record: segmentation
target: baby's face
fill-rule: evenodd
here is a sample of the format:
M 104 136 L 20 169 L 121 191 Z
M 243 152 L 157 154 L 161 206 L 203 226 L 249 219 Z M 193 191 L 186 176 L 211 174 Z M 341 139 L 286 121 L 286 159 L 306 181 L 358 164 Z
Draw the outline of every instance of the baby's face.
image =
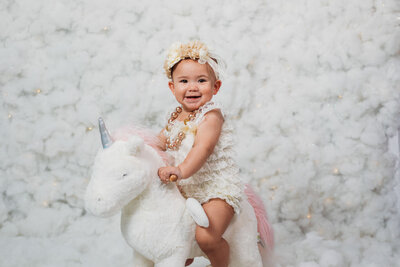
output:
M 178 63 L 175 67 L 172 74 L 172 80 L 169 84 L 169 87 L 173 93 L 176 99 L 182 106 L 185 111 L 190 112 L 196 110 L 212 99 L 213 95 L 216 95 L 221 85 L 221 81 L 216 79 L 215 75 L 211 67 L 207 64 L 201 64 L 194 60 L 186 59 Z

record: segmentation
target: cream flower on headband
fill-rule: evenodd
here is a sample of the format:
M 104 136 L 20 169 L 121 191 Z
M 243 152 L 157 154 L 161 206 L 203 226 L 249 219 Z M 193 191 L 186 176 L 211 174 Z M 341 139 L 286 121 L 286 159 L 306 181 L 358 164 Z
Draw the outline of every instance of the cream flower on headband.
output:
M 168 52 L 168 54 L 164 64 L 164 68 L 167 76 L 170 79 L 172 79 L 171 71 L 174 66 L 183 59 L 189 59 L 198 60 L 199 63 L 202 64 L 208 63 L 214 71 L 215 74 L 218 80 L 219 78 L 219 60 L 217 60 L 215 56 L 210 53 L 206 45 L 200 41 L 191 41 L 185 44 L 180 43 L 176 43 L 172 44 Z

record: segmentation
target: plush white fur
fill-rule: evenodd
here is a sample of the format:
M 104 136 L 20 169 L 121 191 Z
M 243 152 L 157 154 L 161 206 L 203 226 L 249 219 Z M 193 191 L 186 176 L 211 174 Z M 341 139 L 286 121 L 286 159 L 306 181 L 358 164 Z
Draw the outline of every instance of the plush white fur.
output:
M 195 224 L 185 205 L 185 200 L 173 183 L 166 185 L 162 184 L 157 176 L 157 169 L 164 165 L 160 156 L 153 148 L 146 144 L 138 136 L 133 136 L 127 141 L 116 141 L 111 147 L 99 151 L 96 157 L 92 177 L 87 189 L 85 199 L 87 210 L 98 216 L 109 216 L 115 214 L 122 209 L 121 222 L 122 234 L 129 245 L 133 248 L 134 260 L 133 266 L 138 267 L 154 266 L 159 267 L 183 267 L 186 259 L 198 256 L 205 256 L 199 248 L 195 240 Z M 255 267 L 261 267 L 262 263 L 257 244 L 257 222 L 252 208 L 246 199 L 242 204 L 242 211 L 240 216 L 235 215 L 231 224 L 223 236 L 230 243 L 230 267 L 236 267 L 250 266 Z
M 198 225 L 204 227 L 204 228 L 208 228 L 209 226 L 209 221 L 207 216 L 205 212 L 200 203 L 196 200 L 192 198 L 188 198 L 186 201 L 186 207 L 191 216 Z

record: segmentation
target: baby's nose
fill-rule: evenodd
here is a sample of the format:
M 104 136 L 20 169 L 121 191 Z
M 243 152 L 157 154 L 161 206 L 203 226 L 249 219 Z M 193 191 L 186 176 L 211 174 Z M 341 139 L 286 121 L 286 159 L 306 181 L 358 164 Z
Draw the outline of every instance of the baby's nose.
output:
M 189 86 L 189 91 L 194 91 L 198 90 L 198 86 L 197 83 L 190 83 Z

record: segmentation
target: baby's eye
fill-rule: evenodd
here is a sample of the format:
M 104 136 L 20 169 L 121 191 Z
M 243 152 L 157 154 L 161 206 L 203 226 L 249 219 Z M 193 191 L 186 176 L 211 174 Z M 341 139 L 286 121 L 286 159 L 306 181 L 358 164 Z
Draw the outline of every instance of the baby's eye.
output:
M 202 83 L 206 82 L 208 80 L 204 79 L 199 79 L 199 82 Z
M 189 82 L 185 79 L 180 80 L 181 83 L 185 83 Z

